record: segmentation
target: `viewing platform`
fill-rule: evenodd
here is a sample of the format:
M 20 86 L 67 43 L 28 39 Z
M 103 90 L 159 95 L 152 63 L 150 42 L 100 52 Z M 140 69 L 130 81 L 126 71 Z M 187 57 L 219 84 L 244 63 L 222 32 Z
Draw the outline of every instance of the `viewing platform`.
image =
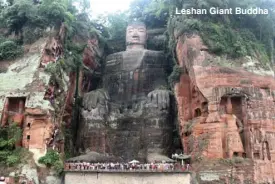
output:
M 190 184 L 191 178 L 191 173 L 188 171 L 156 171 L 148 170 L 150 171 L 144 170 L 65 170 L 65 184 L 150 184 Z
M 167 171 L 162 171 L 146 170 L 64 170 L 64 172 L 68 173 L 72 173 L 76 172 L 79 173 L 85 173 L 83 174 L 88 173 L 192 173 L 189 171 L 182 171 L 178 170 L 172 171 L 171 170 Z

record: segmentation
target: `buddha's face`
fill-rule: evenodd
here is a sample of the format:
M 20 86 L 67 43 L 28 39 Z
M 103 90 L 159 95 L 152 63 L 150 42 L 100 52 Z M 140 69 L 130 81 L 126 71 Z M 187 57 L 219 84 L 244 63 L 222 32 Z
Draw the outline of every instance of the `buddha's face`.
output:
M 143 45 L 143 47 L 146 43 L 147 35 L 146 31 L 146 27 L 143 25 L 131 25 L 127 27 L 126 34 L 126 44 L 129 45 Z

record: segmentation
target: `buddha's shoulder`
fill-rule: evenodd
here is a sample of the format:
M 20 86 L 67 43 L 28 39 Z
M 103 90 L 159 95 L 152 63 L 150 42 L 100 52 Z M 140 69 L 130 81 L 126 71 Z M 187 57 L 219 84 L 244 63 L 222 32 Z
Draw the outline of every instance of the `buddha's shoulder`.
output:
M 107 56 L 106 59 L 107 61 L 110 60 L 117 58 L 119 58 L 123 56 L 123 53 L 126 51 L 122 51 L 120 52 L 114 53 Z
M 149 50 L 145 50 L 146 53 L 151 54 L 164 54 L 164 52 L 163 51 Z
M 145 57 L 148 57 L 153 58 L 151 57 L 155 58 L 159 58 L 158 59 L 164 58 L 164 52 L 162 51 L 148 50 L 146 50 L 145 53 Z
M 114 53 L 107 56 L 107 58 L 110 57 L 114 57 L 121 56 L 125 54 L 138 53 L 153 54 L 164 54 L 164 53 L 163 51 L 159 51 L 151 50 L 144 49 L 140 50 L 128 50 Z
M 133 50 L 123 51 L 111 54 L 106 57 L 107 64 L 109 62 L 113 62 L 122 61 L 124 57 L 125 58 L 130 57 L 142 56 L 146 58 L 149 57 L 153 57 L 160 58 L 164 57 L 164 53 L 163 51 L 159 51 L 149 50 L 143 49 L 145 50 Z

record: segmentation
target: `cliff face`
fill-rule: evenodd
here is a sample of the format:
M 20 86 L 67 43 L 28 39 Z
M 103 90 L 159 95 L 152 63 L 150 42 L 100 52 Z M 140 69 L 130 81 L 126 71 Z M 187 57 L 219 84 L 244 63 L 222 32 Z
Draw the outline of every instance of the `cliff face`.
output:
M 64 27 L 61 27 L 60 32 L 54 37 L 41 38 L 31 45 L 24 45 L 25 51 L 23 57 L 10 61 L 2 61 L 0 66 L 2 73 L 0 73 L 0 122 L 1 128 L 8 126 L 13 122 L 17 124 L 22 130 L 22 140 L 17 143 L 17 146 L 25 148 L 33 154 L 32 158 L 28 158 L 27 163 L 23 168 L 19 167 L 11 170 L 21 176 L 27 171 L 24 167 L 31 169 L 32 173 L 26 174 L 26 181 L 35 180 L 36 183 L 48 183 L 46 176 L 52 177 L 51 174 L 44 174 L 49 171 L 44 172 L 41 178 L 41 173 L 44 166 L 38 163 L 39 158 L 45 155 L 49 149 L 53 149 L 64 155 L 64 132 L 61 131 L 64 124 L 70 125 L 73 97 L 76 85 L 76 75 L 72 72 L 68 75 L 60 66 L 60 58 L 64 57 L 64 46 L 62 38 L 64 34 Z M 91 71 L 95 69 L 97 65 L 95 58 L 99 53 L 98 44 L 96 39 L 87 39 L 88 43 L 83 52 L 83 63 L 86 68 Z M 79 88 L 82 91 L 86 91 L 92 85 L 85 83 L 83 71 L 80 71 Z M 8 170 L 3 173 L 1 169 L 0 175 L 7 175 Z M 37 164 L 41 169 L 36 170 Z M 54 182 L 58 183 L 61 182 L 57 180 Z
M 1 83 L 0 87 L 1 99 L 0 104 L 2 119 L 1 125 L 4 126 L 13 121 L 18 123 L 23 129 L 23 136 L 22 140 L 23 146 L 34 152 L 36 158 L 45 153 L 46 140 L 50 138 L 53 127 L 52 124 L 51 112 L 53 108 L 48 100 L 44 100 L 45 92 L 51 77 L 40 68 L 40 60 L 42 55 L 41 51 L 47 42 L 47 39 L 41 39 L 30 47 L 29 52 L 9 66 L 7 73 L 1 73 Z M 41 120 L 41 117 L 37 118 L 37 116 L 43 116 Z
M 66 89 L 68 85 L 68 78 L 63 72 L 60 77 L 61 81 L 64 85 L 65 89 L 56 97 L 55 101 L 50 101 L 49 96 L 54 93 L 54 89 L 58 90 L 51 82 L 51 75 L 42 68 L 42 64 L 45 59 L 45 53 L 44 53 L 46 46 L 51 40 L 47 38 L 41 38 L 31 45 L 25 47 L 25 54 L 20 58 L 13 61 L 5 62 L 6 66 L 1 66 L 7 68 L 6 72 L 0 74 L 0 110 L 1 128 L 8 126 L 12 123 L 16 123 L 22 130 L 22 136 L 21 141 L 17 143 L 17 146 L 21 146 L 33 154 L 33 157 L 23 161 L 27 164 L 22 168 L 20 167 L 11 171 L 18 173 L 20 177 L 25 172 L 23 168 L 29 168 L 31 175 L 27 174 L 25 179 L 38 182 L 37 170 L 35 169 L 35 165 L 38 164 L 38 159 L 46 154 L 48 148 L 50 148 L 54 145 L 60 148 L 57 143 L 53 143 L 52 139 L 55 138 L 55 131 L 59 125 L 55 119 L 55 104 L 59 103 L 58 97 L 62 99 L 66 92 Z M 48 61 L 55 62 L 57 58 L 53 58 Z M 2 171 L 0 175 L 4 175 Z
M 245 171 L 247 177 L 243 178 L 238 177 L 237 181 L 243 183 L 245 179 L 259 183 L 275 181 L 274 174 L 275 168 L 275 129 L 274 125 L 275 121 L 275 110 L 274 106 L 275 98 L 275 82 L 273 76 L 273 72 L 267 67 L 261 66 L 260 62 L 250 57 L 246 57 L 234 60 L 224 57 L 220 57 L 210 54 L 198 35 L 182 35 L 177 41 L 176 51 L 178 62 L 183 71 L 180 78 L 180 82 L 175 85 L 175 91 L 178 108 L 178 114 L 181 138 L 185 153 L 193 155 L 193 157 L 205 157 L 214 162 L 215 159 L 233 159 L 236 157 L 242 157 L 247 158 L 251 165 L 248 170 L 243 165 L 241 170 Z M 226 180 L 221 175 L 217 175 L 216 179 Z M 219 170 L 215 165 L 214 170 Z

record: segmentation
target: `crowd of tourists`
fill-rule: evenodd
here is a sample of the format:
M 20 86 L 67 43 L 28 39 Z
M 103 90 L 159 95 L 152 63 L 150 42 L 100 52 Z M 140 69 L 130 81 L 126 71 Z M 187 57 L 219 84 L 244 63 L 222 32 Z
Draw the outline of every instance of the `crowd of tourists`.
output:
M 191 165 L 187 164 L 184 166 L 178 163 L 146 163 L 142 164 L 138 163 L 100 163 L 80 162 L 66 162 L 65 165 L 65 170 L 73 170 L 78 171 L 82 170 L 101 171 L 161 171 L 159 172 L 166 171 L 186 171 L 190 170 L 190 166 Z

